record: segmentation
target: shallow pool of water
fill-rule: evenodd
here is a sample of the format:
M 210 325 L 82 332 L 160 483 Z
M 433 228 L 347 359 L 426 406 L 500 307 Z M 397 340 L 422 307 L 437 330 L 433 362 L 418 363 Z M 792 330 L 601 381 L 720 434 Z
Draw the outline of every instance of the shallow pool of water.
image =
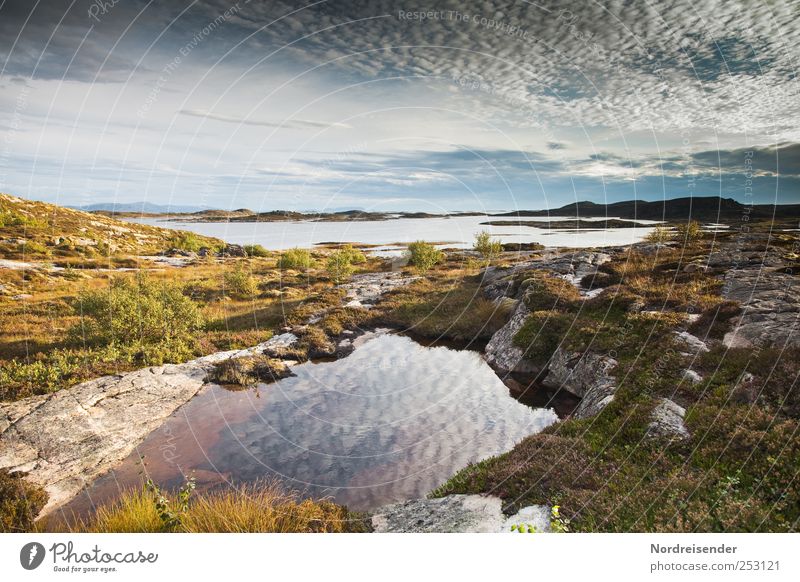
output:
M 288 487 L 314 497 L 330 496 L 354 509 L 365 510 L 396 501 L 423 496 L 469 463 L 506 451 L 526 436 L 538 432 L 558 419 L 552 410 L 521 405 L 477 352 L 423 346 L 408 337 L 390 334 L 366 334 L 350 356 L 333 362 L 300 364 L 294 368 L 295 376 L 252 390 L 235 392 L 210 384 L 149 437 L 118 468 L 99 479 L 64 510 L 84 514 L 92 505 L 109 501 L 123 489 L 141 485 L 145 473 L 166 488 L 181 485 L 185 475 L 195 474 L 199 489 L 276 477 Z M 145 467 L 138 461 L 144 455 Z

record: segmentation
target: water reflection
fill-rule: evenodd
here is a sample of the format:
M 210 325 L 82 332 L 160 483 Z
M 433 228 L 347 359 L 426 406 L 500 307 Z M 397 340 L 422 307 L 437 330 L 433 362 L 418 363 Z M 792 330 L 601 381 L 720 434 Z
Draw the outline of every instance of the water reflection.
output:
M 354 509 L 370 509 L 386 503 L 424 495 L 468 463 L 508 450 L 523 437 L 539 431 L 558 419 L 551 409 L 533 409 L 512 399 L 507 388 L 476 352 L 422 346 L 405 336 L 378 334 L 367 337 L 349 357 L 333 362 L 301 364 L 293 369 L 297 376 L 259 387 L 258 391 L 232 392 L 210 385 L 150 436 L 119 468 L 96 481 L 90 489 L 66 509 L 80 513 L 90 507 L 89 499 L 98 504 L 113 497 L 123 488 L 137 485 L 142 479 L 139 457 L 144 454 L 146 473 L 165 488 L 181 484 L 185 474 L 194 473 L 201 488 L 278 476 L 287 486 L 313 496 L 330 496 Z

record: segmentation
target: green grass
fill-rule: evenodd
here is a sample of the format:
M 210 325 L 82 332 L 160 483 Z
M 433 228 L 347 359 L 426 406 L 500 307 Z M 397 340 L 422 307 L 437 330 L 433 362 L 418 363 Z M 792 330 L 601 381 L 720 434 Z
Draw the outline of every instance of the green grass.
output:
M 487 340 L 504 324 L 510 314 L 508 304 L 498 305 L 484 298 L 481 294 L 479 283 L 475 281 L 458 281 L 448 284 L 428 278 L 414 283 L 391 294 L 384 302 L 381 320 L 386 323 L 429 338 L 446 338 L 460 341 Z

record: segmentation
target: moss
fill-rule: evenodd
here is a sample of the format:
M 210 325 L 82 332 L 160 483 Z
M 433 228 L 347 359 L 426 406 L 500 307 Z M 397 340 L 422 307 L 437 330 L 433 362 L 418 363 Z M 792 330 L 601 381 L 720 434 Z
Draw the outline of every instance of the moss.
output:
M 435 279 L 429 279 L 416 282 L 388 295 L 381 306 L 380 321 L 426 337 L 438 339 L 446 338 L 461 341 L 487 340 L 506 323 L 509 313 L 509 305 L 495 303 L 484 298 L 481 294 L 479 283 L 473 280 L 458 281 L 447 284 Z
M 519 288 L 523 293 L 523 300 L 528 308 L 532 311 L 541 311 L 558 309 L 565 310 L 575 307 L 576 303 L 581 299 L 578 290 L 572 284 L 561 277 L 548 273 L 534 272 L 521 281 Z
M 291 375 L 290 369 L 280 360 L 273 359 L 262 355 L 227 359 L 217 364 L 207 377 L 205 381 L 221 384 L 248 387 L 261 383 L 270 383 Z

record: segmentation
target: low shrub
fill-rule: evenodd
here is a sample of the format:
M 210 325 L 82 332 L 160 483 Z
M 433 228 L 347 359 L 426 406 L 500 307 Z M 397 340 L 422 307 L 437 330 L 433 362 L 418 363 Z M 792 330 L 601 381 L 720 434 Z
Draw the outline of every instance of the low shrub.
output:
M 426 272 L 442 261 L 445 257 L 444 253 L 433 245 L 429 243 L 419 240 L 408 245 L 409 259 L 409 263 L 421 271 Z
M 269 256 L 269 251 L 259 244 L 255 244 L 251 245 L 244 245 L 243 248 L 244 253 L 249 257 L 254 257 L 261 258 Z
M 341 283 L 353 274 L 354 268 L 349 253 L 342 250 L 337 250 L 330 254 L 326 263 L 326 270 L 331 279 L 337 284 Z
M 674 240 L 684 244 L 692 243 L 702 239 L 703 235 L 702 227 L 699 222 L 692 220 L 676 225 L 673 237 Z
M 258 286 L 256 278 L 249 272 L 245 268 L 243 264 L 238 263 L 233 269 L 226 272 L 223 277 L 224 287 L 224 291 L 228 294 L 232 296 L 245 299 L 254 297 L 258 292 Z
M 296 269 L 298 270 L 307 269 L 311 267 L 313 263 L 313 259 L 310 252 L 308 250 L 299 248 L 295 248 L 284 251 L 281 255 L 278 261 L 278 267 L 282 269 Z
M 189 252 L 197 252 L 202 248 L 208 246 L 197 234 L 189 231 L 177 231 L 169 240 L 170 247 Z
M 281 360 L 273 359 L 263 355 L 258 355 L 249 357 L 230 358 L 217 364 L 207 377 L 205 382 L 212 382 L 220 384 L 248 387 L 254 386 L 259 383 L 270 383 L 291 375 L 291 371 Z
M 520 290 L 524 292 L 523 299 L 527 307 L 532 311 L 559 309 L 563 310 L 571 308 L 581 299 L 579 291 L 573 284 L 560 277 L 540 272 L 534 272 L 520 282 Z
M 139 273 L 134 277 L 114 278 L 107 289 L 81 292 L 75 305 L 76 314 L 81 316 L 81 322 L 70 330 L 69 336 L 72 342 L 92 346 L 116 346 L 124 351 L 123 357 L 148 365 L 158 365 L 168 361 L 182 361 L 194 355 L 196 333 L 202 328 L 204 321 L 198 306 L 193 300 L 183 294 L 183 286 L 178 283 L 154 280 L 144 273 Z
M 646 236 L 645 239 L 647 242 L 663 244 L 673 239 L 673 231 L 668 227 L 659 225 L 654 227 Z
M 501 254 L 503 250 L 503 246 L 499 239 L 492 239 L 490 233 L 487 231 L 483 231 L 475 234 L 475 241 L 472 248 L 479 253 L 485 260 L 489 261 Z
M 366 257 L 362 251 L 353 247 L 352 245 L 346 244 L 341 247 L 340 252 L 344 253 L 348 258 L 349 262 L 353 265 L 363 264 L 367 261 Z

